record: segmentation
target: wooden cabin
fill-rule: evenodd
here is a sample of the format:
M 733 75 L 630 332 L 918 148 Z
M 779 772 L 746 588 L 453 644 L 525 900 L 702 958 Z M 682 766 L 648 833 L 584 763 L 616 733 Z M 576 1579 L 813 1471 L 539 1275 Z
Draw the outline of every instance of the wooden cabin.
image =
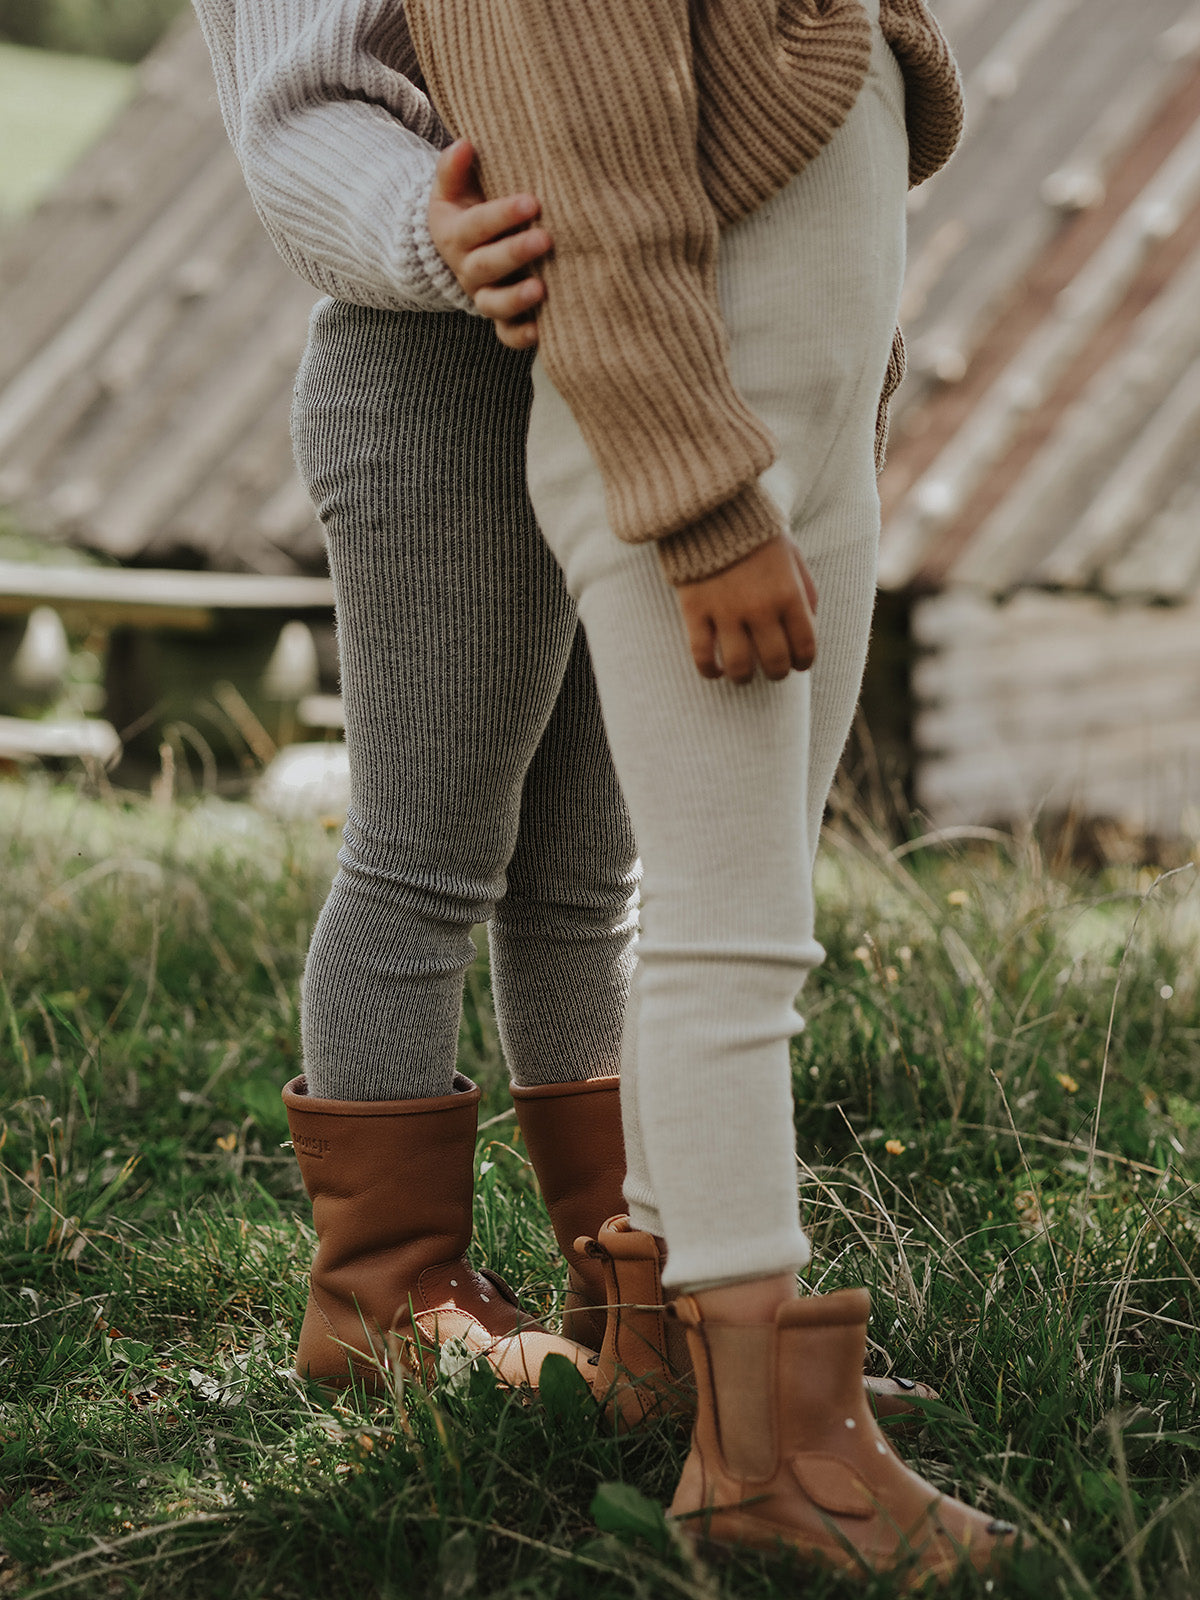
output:
M 910 374 L 900 394 L 882 492 L 881 617 L 909 642 L 907 688 L 913 799 L 936 824 L 1011 822 L 1046 813 L 1108 819 L 1139 832 L 1177 837 L 1200 833 L 1200 7 L 1192 0 L 945 0 L 938 8 L 963 64 L 969 112 L 967 141 L 953 165 L 912 197 L 909 266 L 902 315 L 910 344 Z M 897 687 L 895 676 L 870 690 L 875 704 Z

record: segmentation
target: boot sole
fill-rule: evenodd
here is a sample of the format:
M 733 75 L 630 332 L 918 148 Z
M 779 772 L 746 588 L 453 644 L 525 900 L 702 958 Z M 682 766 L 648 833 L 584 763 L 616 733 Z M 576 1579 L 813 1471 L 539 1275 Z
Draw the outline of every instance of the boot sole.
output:
M 898 1581 L 901 1592 L 917 1592 L 933 1584 L 944 1585 L 965 1569 L 1001 1572 L 1005 1558 L 1004 1546 L 995 1547 L 981 1568 L 965 1554 L 905 1573 L 905 1568 L 921 1558 L 917 1552 L 891 1565 L 873 1566 L 866 1556 L 857 1554 L 839 1544 L 804 1544 L 792 1535 L 741 1516 L 722 1514 L 722 1531 L 715 1534 L 701 1513 L 692 1516 L 668 1517 L 668 1522 L 682 1534 L 706 1560 L 718 1565 L 729 1562 L 739 1550 L 753 1550 L 795 1565 L 810 1565 L 854 1575 L 859 1578 L 889 1577 Z

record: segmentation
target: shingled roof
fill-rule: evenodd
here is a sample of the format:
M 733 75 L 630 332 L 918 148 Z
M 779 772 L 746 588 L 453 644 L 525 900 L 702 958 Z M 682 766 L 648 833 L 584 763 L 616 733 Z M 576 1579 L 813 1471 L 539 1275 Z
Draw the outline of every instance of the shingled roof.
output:
M 890 463 L 882 484 L 885 512 L 881 581 L 889 589 L 968 586 L 995 595 L 1033 587 L 1178 602 L 1200 587 L 1200 4 L 1189 0 L 947 0 L 938 8 L 965 69 L 969 119 L 966 146 L 948 169 L 912 197 L 909 270 L 902 313 L 909 337 L 912 371 L 899 397 Z
M 321 571 L 324 565 L 320 528 L 294 471 L 288 435 L 289 396 L 314 293 L 281 263 L 254 213 L 220 121 L 207 52 L 198 28 L 188 15 L 144 63 L 137 96 L 48 202 L 25 224 L 0 238 L 0 498 L 25 526 L 123 561 L 274 573 Z
M 970 584 L 994 593 L 1049 585 L 1175 600 L 1197 588 L 1200 498 L 1200 3 L 1182 0 L 944 0 L 936 7 L 960 55 L 968 90 L 969 136 L 956 162 L 912 197 L 909 271 L 903 310 L 912 368 L 899 397 L 884 495 L 883 585 L 898 589 Z M 293 470 L 287 432 L 288 398 L 313 293 L 279 262 L 254 214 L 220 124 L 204 42 L 187 16 L 143 66 L 140 93 L 47 205 L 0 243 L 0 496 L 26 525 L 123 561 L 269 572 L 321 571 L 321 533 Z

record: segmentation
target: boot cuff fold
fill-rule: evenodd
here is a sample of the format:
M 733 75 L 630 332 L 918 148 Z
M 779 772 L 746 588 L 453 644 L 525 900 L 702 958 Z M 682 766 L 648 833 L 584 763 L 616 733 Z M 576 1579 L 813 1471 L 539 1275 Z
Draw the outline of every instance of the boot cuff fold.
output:
M 615 1090 L 619 1088 L 620 1078 L 616 1073 L 600 1076 L 541 1085 L 522 1086 L 511 1080 L 509 1086 L 513 1099 L 518 1102 L 549 1099 Z
M 856 1288 L 800 1298 L 786 1303 L 779 1309 L 778 1322 L 779 1327 L 834 1327 L 863 1325 L 868 1321 L 870 1312 L 870 1298 L 868 1290 Z
M 597 1236 L 597 1242 L 602 1251 L 618 1259 L 659 1261 L 665 1259 L 666 1252 L 664 1242 L 654 1236 L 632 1227 L 627 1216 L 622 1214 L 608 1219 L 601 1227 Z
M 309 1096 L 305 1076 L 298 1076 L 282 1088 L 281 1097 L 288 1111 L 300 1112 L 309 1111 L 326 1116 L 363 1117 L 393 1117 L 399 1115 L 422 1115 L 455 1107 L 478 1104 L 482 1091 L 462 1073 L 455 1073 L 453 1092 L 448 1095 L 402 1100 L 360 1101 L 325 1099 Z

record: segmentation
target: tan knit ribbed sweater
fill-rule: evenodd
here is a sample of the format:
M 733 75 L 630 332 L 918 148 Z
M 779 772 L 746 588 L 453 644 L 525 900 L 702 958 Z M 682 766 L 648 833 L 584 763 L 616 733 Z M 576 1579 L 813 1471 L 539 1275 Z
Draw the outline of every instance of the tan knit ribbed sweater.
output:
M 812 159 L 846 118 L 864 81 L 871 52 L 871 25 L 859 0 L 406 0 L 410 28 L 434 102 L 445 123 L 477 144 L 485 192 L 538 194 L 557 249 L 544 268 L 548 296 L 540 317 L 540 352 L 548 373 L 569 404 L 602 471 L 613 530 L 628 542 L 657 540 L 667 578 L 677 584 L 717 573 L 779 532 L 781 518 L 757 481 L 773 460 L 773 440 L 733 387 L 716 288 L 717 229 L 753 211 Z M 881 27 L 905 71 L 911 182 L 921 182 L 948 159 L 962 130 L 962 103 L 957 71 L 945 40 L 921 0 L 881 0 Z M 887 380 L 898 382 L 899 344 Z

